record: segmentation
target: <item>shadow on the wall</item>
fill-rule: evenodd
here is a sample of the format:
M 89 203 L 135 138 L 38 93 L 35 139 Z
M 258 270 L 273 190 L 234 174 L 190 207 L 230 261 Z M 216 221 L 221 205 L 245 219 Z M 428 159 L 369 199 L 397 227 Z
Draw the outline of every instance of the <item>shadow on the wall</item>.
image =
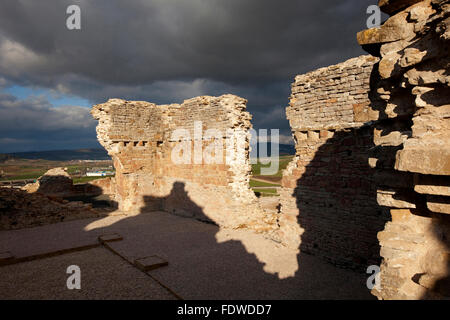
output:
M 298 224 L 304 231 L 301 237 L 300 254 L 313 254 L 341 267 L 356 269 L 363 272 L 371 265 L 381 265 L 380 246 L 376 235 L 384 229 L 386 222 L 390 220 L 389 202 L 406 200 L 415 202 L 419 208 L 425 205 L 425 197 L 413 192 L 413 177 L 411 173 L 401 172 L 394 170 L 397 152 L 403 148 L 401 141 L 395 141 L 399 132 L 406 138 L 411 137 L 411 109 L 414 104 L 414 99 L 409 90 L 401 88 L 392 88 L 391 80 L 380 80 L 377 63 L 373 68 L 370 78 L 369 107 L 373 112 L 379 112 L 379 120 L 373 123 L 369 122 L 360 128 L 338 130 L 319 148 L 299 179 L 293 193 L 299 213 Z M 383 97 L 383 92 L 395 90 L 395 100 L 389 105 Z M 386 197 L 391 199 L 384 199 L 386 207 L 379 205 L 377 189 L 386 191 Z
M 104 194 L 102 188 L 90 183 L 73 184 L 73 179 L 67 176 L 60 175 L 50 176 L 43 175 L 39 180 L 39 188 L 35 191 L 53 198 L 60 198 L 72 202 L 81 202 L 91 204 L 94 209 L 102 209 L 105 211 L 115 211 L 118 207 L 118 203 L 111 199 L 110 195 Z
M 426 274 L 417 273 L 411 280 L 426 287 L 427 292 L 421 299 L 432 299 L 446 297 L 450 297 L 450 254 L 450 220 L 447 216 L 430 212 L 427 207 L 427 196 L 414 192 L 414 173 L 398 171 L 394 170 L 397 151 L 403 149 L 402 143 L 399 147 L 385 146 L 378 146 L 374 155 L 378 159 L 377 169 L 386 170 L 382 178 L 377 180 L 377 185 L 385 189 L 394 188 L 398 191 L 393 200 L 406 200 L 415 204 L 417 210 L 410 211 L 411 213 L 433 218 L 432 225 L 432 230 L 437 240 L 445 249 L 443 255 L 426 257 L 424 258 L 437 261 L 425 261 L 427 265 L 440 264 L 437 272 L 444 273 L 447 268 L 446 276 L 442 276 L 435 282 L 435 276 L 431 285 L 421 282 L 420 278 Z M 371 74 L 371 91 L 369 97 L 371 101 L 371 108 L 380 113 L 380 120 L 377 125 L 383 138 L 394 132 L 400 132 L 408 138 L 412 138 L 413 115 L 417 110 L 415 101 L 416 97 L 412 95 L 410 87 L 401 88 L 397 85 L 402 81 L 397 78 L 381 79 L 378 70 L 378 64 L 376 64 Z M 422 100 L 431 105 L 443 105 L 448 103 L 448 97 L 445 93 L 445 88 L 440 88 L 422 96 Z M 417 69 L 424 71 L 436 72 L 440 67 L 433 64 L 423 64 Z M 440 181 L 444 179 L 443 186 L 450 186 L 447 178 L 434 176 L 432 180 L 434 185 L 439 185 Z M 389 105 L 382 97 L 383 91 L 390 92 Z M 391 111 L 391 120 L 386 111 L 391 105 L 396 105 Z M 397 64 L 394 69 L 398 70 L 402 68 Z M 442 268 L 442 264 L 448 267 Z M 397 116 L 392 118 L 393 113 Z
M 300 255 L 311 254 L 318 256 L 335 265 L 346 268 L 355 269 L 364 273 L 370 265 L 380 265 L 380 247 L 376 234 L 383 229 L 388 217 L 387 210 L 379 206 L 377 202 L 377 189 L 375 181 L 375 170 L 369 166 L 369 158 L 374 149 L 372 127 L 363 128 L 338 131 L 322 145 L 317 150 L 313 158 L 306 167 L 306 171 L 297 181 L 297 185 L 293 192 L 299 212 L 298 223 L 304 231 L 301 236 Z M 302 258 L 300 257 L 300 270 Z
M 378 124 L 367 122 L 363 127 L 344 129 L 333 131 L 333 136 L 318 148 L 313 158 L 305 168 L 305 171 L 298 180 L 292 195 L 296 200 L 296 205 L 299 212 L 297 219 L 299 226 L 304 230 L 301 236 L 300 255 L 307 254 L 315 255 L 337 266 L 365 272 L 369 266 L 381 264 L 380 247 L 377 235 L 384 227 L 390 217 L 388 208 L 379 205 L 377 199 L 377 189 L 394 180 L 386 174 L 386 170 L 393 167 L 396 153 L 400 147 L 382 147 L 374 145 L 374 129 Z M 387 118 L 385 111 L 386 102 L 382 100 L 376 90 L 379 79 L 377 64 L 370 75 L 370 89 L 369 96 L 371 110 L 379 112 L 381 118 Z M 377 128 L 381 138 L 390 134 L 382 128 Z
M 413 281 L 424 286 L 428 289 L 421 299 L 442 299 L 443 297 L 450 298 L 450 221 L 450 217 L 441 215 L 433 219 L 432 228 L 435 236 L 444 249 L 431 256 L 426 256 L 432 261 L 425 261 L 431 274 L 417 274 L 413 277 Z M 424 284 L 421 280 L 422 277 L 432 277 L 431 286 L 428 286 L 426 282 Z M 437 274 L 433 274 L 434 268 Z M 434 267 L 435 264 L 438 267 Z
M 170 194 L 165 197 L 144 196 L 144 207 L 140 209 L 140 213 L 155 211 L 163 211 L 186 218 L 193 218 L 200 221 L 210 223 L 215 223 L 209 217 L 204 214 L 203 209 L 191 200 L 185 188 L 185 184 L 181 182 L 175 182 L 172 187 Z
M 434 225 L 436 237 L 442 242 L 447 249 L 446 256 L 446 262 L 447 266 L 446 275 L 442 276 L 439 280 L 436 281 L 431 291 L 437 292 L 446 297 L 450 297 L 450 216 L 442 216 L 440 220 Z
M 72 185 L 72 180 L 66 176 L 58 176 L 52 176 L 50 181 L 42 184 L 34 191 L 29 192 L 18 188 L 2 188 L 0 194 L 0 230 L 7 230 L 31 227 L 90 217 L 96 217 L 117 209 L 117 202 L 110 200 L 109 196 L 104 194 L 101 188 L 93 185 Z M 101 209 L 102 212 L 91 210 L 91 207 L 95 209 Z M 91 206 L 85 206 L 88 202 Z M 52 181 L 57 183 L 52 185 Z

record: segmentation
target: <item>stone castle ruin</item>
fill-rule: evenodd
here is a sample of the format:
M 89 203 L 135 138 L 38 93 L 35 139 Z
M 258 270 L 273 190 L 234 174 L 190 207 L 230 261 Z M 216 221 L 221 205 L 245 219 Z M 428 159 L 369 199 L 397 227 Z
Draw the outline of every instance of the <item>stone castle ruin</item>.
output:
M 264 218 L 256 197 L 249 187 L 250 170 L 249 153 L 251 117 L 245 110 L 247 100 L 231 95 L 226 95 L 219 97 L 200 97 L 188 100 L 180 105 L 175 104 L 158 106 L 147 102 L 133 102 L 115 99 L 110 100 L 106 103 L 94 106 L 92 113 L 99 122 L 97 129 L 99 140 L 113 158 L 116 174 L 113 189 L 120 210 L 133 214 L 146 210 L 162 210 L 176 214 L 214 222 L 222 226 L 231 227 L 256 227 L 263 224 Z M 214 152 L 219 144 L 222 150 L 221 161 L 205 163 L 203 155 L 208 148 Z M 202 125 L 201 131 L 212 129 L 223 135 L 212 138 L 202 134 L 197 136 L 194 132 L 197 123 Z M 174 162 L 173 155 L 180 152 L 189 152 L 188 161 L 182 164 Z M 184 136 L 174 137 L 173 132 L 181 128 L 187 131 Z M 181 144 L 187 144 L 187 148 L 176 150 Z M 230 153 L 228 147 L 235 149 L 236 153 Z M 239 150 L 243 151 L 243 155 L 239 157 Z M 191 206 L 192 201 L 197 205 Z
M 304 75 L 297 76 L 292 86 L 292 93 L 289 106 L 286 112 L 296 141 L 296 155 L 284 173 L 282 182 L 280 228 L 282 239 L 292 247 L 300 247 L 303 252 L 316 254 L 335 264 L 352 268 L 365 268 L 379 260 L 379 249 L 375 234 L 383 228 L 387 216 L 377 204 L 374 180 L 376 175 L 368 160 L 368 155 L 373 147 L 373 124 L 377 119 L 377 113 L 372 110 L 369 96 L 371 75 L 378 59 L 370 56 L 363 56 L 346 61 L 341 64 L 320 69 Z
M 360 32 L 357 37 L 359 43 L 374 55 L 380 56 L 381 60 L 374 69 L 373 92 L 371 99 L 371 108 L 380 114 L 374 129 L 375 150 L 370 159 L 377 172 L 382 172 L 381 179 L 376 180 L 379 205 L 390 209 L 391 219 L 378 235 L 383 261 L 381 268 L 381 289 L 373 291 L 375 295 L 382 298 L 416 299 L 430 297 L 450 296 L 450 124 L 450 77 L 449 73 L 450 31 L 450 1 L 429 0 L 425 1 L 393 1 L 381 0 L 380 7 L 391 16 L 381 27 Z
M 365 271 L 369 265 L 381 265 L 381 286 L 371 292 L 381 299 L 450 298 L 450 77 L 449 73 L 450 19 L 450 0 L 380 0 L 379 7 L 391 16 L 381 27 L 361 31 L 357 36 L 359 44 L 370 54 L 296 77 L 286 112 L 296 144 L 296 156 L 284 172 L 278 209 L 271 213 L 264 211 L 250 188 L 249 137 L 251 115 L 245 111 L 247 101 L 231 94 L 218 97 L 202 96 L 177 104 L 159 106 L 152 103 L 114 99 L 93 107 L 92 114 L 99 122 L 97 130 L 99 140 L 113 158 L 117 175 L 106 188 L 112 193 L 121 210 L 130 214 L 158 210 L 213 222 L 226 228 L 247 228 L 263 232 L 270 238 L 287 246 L 318 256 L 336 265 Z M 229 142 L 239 136 L 244 138 L 242 147 L 245 151 L 242 159 L 234 158 L 221 164 L 211 164 L 195 161 L 193 152 L 190 164 L 175 164 L 172 155 L 180 143 L 204 150 L 212 144 L 219 144 L 226 150 Z M 195 126 L 200 121 L 203 130 L 216 129 L 224 135 L 213 138 L 195 135 Z M 190 135 L 174 138 L 173 131 L 184 127 Z

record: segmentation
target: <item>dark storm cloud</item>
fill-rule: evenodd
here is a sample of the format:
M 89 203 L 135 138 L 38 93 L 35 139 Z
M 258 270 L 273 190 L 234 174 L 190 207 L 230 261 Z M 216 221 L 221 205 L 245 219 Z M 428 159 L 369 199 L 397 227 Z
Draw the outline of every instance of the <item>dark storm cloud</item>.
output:
M 11 95 L 0 92 L 0 148 L 1 152 L 9 152 L 35 150 L 46 150 L 54 148 L 61 149 L 66 149 L 68 145 L 74 146 L 80 148 L 84 146 L 99 146 L 95 141 L 95 122 L 89 114 L 89 109 L 77 106 L 64 106 L 56 108 L 51 105 L 44 97 L 33 97 L 25 99 L 18 99 Z
M 97 104 L 111 97 L 151 101 L 158 103 L 180 102 L 184 99 L 203 94 L 216 95 L 227 93 L 239 94 L 249 100 L 249 110 L 254 116 L 254 127 L 281 128 L 284 134 L 289 134 L 289 127 L 284 115 L 284 108 L 288 102 L 290 84 L 296 75 L 364 53 L 355 41 L 356 32 L 365 28 L 366 8 L 376 0 L 310 1 L 276 0 L 136 0 L 132 1 L 114 0 L 77 1 L 33 0 L 1 0 L 0 5 L 0 78 L 15 84 L 39 86 L 53 89 L 63 93 L 79 95 Z M 82 30 L 70 31 L 65 27 L 66 9 L 69 4 L 77 4 L 81 6 Z

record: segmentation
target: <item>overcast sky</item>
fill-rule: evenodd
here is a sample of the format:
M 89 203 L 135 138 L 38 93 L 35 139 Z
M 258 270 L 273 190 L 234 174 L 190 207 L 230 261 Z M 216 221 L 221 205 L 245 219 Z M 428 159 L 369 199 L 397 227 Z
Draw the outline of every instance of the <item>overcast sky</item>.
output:
M 0 153 L 22 151 L 98 147 L 95 131 L 96 123 L 89 114 L 90 107 L 111 98 L 148 101 L 156 103 L 179 103 L 193 96 L 232 93 L 248 99 L 248 111 L 253 114 L 254 128 L 280 128 L 285 143 L 289 141 L 290 131 L 285 112 L 294 76 L 324 66 L 330 65 L 364 53 L 356 42 L 356 33 L 365 28 L 368 5 L 377 4 L 376 0 L 325 0 L 319 1 L 277 0 L 23 0 L 0 0 Z M 81 30 L 68 30 L 66 26 L 66 9 L 72 3 L 81 7 Z

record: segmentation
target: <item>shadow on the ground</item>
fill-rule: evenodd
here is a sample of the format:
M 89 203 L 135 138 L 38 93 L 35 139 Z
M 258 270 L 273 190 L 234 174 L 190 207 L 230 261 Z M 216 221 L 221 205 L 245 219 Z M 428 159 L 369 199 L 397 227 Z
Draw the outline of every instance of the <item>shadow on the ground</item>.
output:
M 129 256 L 131 260 L 156 254 L 162 256 L 169 261 L 169 266 L 152 272 L 159 280 L 185 298 L 193 299 L 373 299 L 365 285 L 365 275 L 339 269 L 302 252 L 299 256 L 295 250 L 290 250 L 277 243 L 245 230 L 231 230 L 223 229 L 216 225 L 190 197 L 183 182 L 176 182 L 166 197 L 144 196 L 144 206 L 137 215 L 119 218 L 109 225 L 101 224 L 102 218 L 86 224 L 79 233 L 94 233 L 90 225 L 99 223 L 94 234 L 107 234 L 120 233 L 125 239 L 116 244 L 121 253 Z M 93 197 L 101 197 L 101 188 L 93 186 L 90 192 Z M 80 196 L 79 200 L 86 201 L 85 196 Z M 60 201 L 56 197 L 50 196 L 50 199 Z M 117 203 L 111 202 L 112 208 L 116 207 Z
M 182 182 L 175 182 L 169 195 L 162 197 L 144 196 L 145 205 L 137 215 L 126 217 L 106 227 L 99 226 L 95 231 L 104 234 L 118 233 L 124 236 L 124 240 L 114 244 L 117 250 L 123 252 L 131 260 L 141 257 L 155 255 L 161 256 L 169 261 L 169 267 L 152 271 L 152 275 L 183 297 L 189 299 L 374 299 L 366 288 L 365 275 L 337 268 L 309 255 L 299 255 L 293 250 L 289 250 L 277 243 L 249 231 L 223 229 L 213 223 L 205 214 L 202 208 L 192 201 Z M 287 270 L 282 277 L 283 270 Z

